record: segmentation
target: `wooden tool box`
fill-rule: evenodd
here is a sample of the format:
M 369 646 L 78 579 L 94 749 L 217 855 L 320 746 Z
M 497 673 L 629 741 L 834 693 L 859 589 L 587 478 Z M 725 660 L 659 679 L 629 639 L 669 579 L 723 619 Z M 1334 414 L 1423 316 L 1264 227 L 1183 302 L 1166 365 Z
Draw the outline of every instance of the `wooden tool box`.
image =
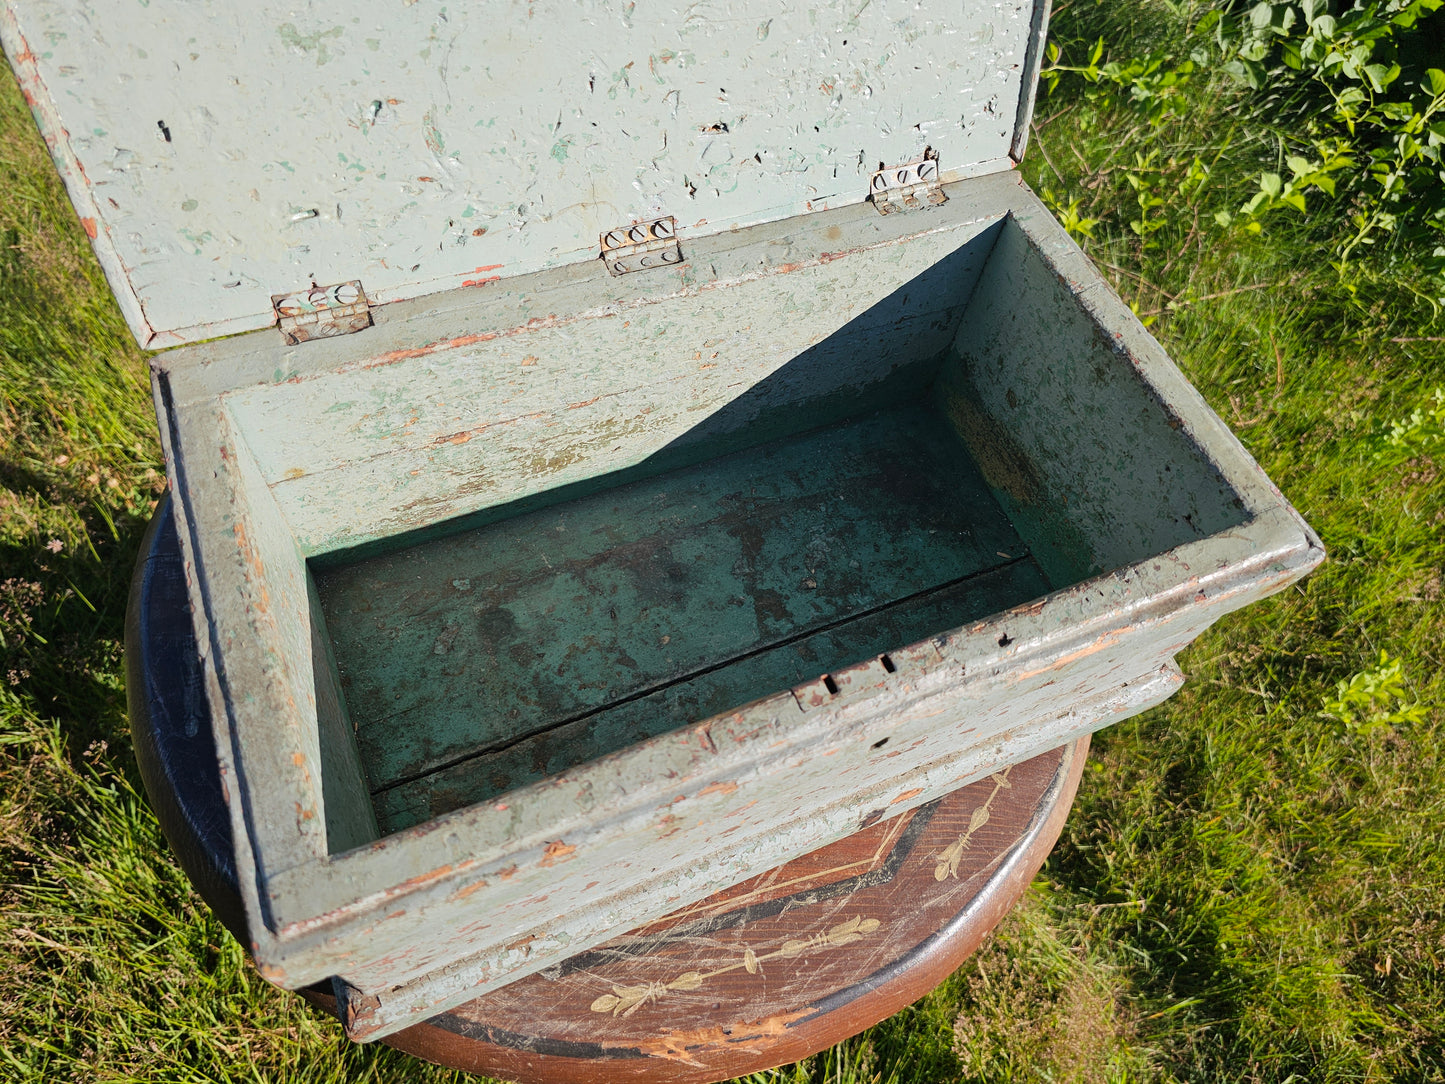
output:
M 474 10 L 423 0 L 319 6 L 0 0 L 0 34 L 132 330 L 153 358 L 155 395 L 254 957 L 266 978 L 292 988 L 333 976 L 348 1035 L 377 1038 L 548 966 L 710 893 L 1158 702 L 1182 682 L 1172 656 L 1221 614 L 1286 586 L 1322 559 L 1320 543 L 1010 167 L 1022 155 L 1047 17 L 1043 0 L 967 1 L 944 14 L 916 4 L 500 4 Z

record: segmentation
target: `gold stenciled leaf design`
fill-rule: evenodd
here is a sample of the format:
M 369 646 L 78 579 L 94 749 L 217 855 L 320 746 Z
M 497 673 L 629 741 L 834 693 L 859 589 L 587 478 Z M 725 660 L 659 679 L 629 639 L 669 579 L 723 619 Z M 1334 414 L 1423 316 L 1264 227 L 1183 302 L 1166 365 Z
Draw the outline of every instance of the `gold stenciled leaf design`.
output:
M 707 973 L 687 971 L 666 984 L 655 982 L 625 987 L 614 986 L 611 993 L 599 996 L 590 1005 L 590 1011 L 628 1017 L 643 1005 L 671 991 L 689 991 L 699 989 L 711 978 L 741 968 L 752 974 L 761 974 L 763 961 L 779 957 L 790 958 L 799 956 L 811 948 L 828 949 L 855 942 L 881 928 L 881 920 L 856 916 L 806 939 L 786 940 L 778 950 L 759 956 L 751 947 L 745 947 L 742 961 Z
M 878 919 L 863 919 L 856 915 L 854 918 L 833 927 L 824 934 L 814 940 L 821 944 L 836 946 L 861 940 L 864 935 L 874 932 L 882 924 Z
M 777 954 L 787 957 L 796 957 L 808 949 L 816 947 L 836 947 L 859 940 L 864 936 L 875 931 L 882 924 L 876 919 L 864 919 L 860 916 L 856 916 L 806 940 L 790 940 L 784 943 Z
M 601 996 L 592 1002 L 591 1009 L 595 1012 L 610 1012 L 614 1015 L 629 1016 L 652 996 L 652 987 L 658 984 L 644 984 L 630 987 L 613 987 L 613 993 Z
M 656 982 L 626 987 L 613 986 L 613 993 L 603 995 L 594 1000 L 590 1007 L 593 1012 L 610 1012 L 614 1015 L 629 1016 L 647 1002 L 661 996 L 669 990 L 684 991 L 696 990 L 702 986 L 706 977 L 699 972 L 689 970 L 666 984 Z
M 963 837 L 938 854 L 934 872 L 935 880 L 942 881 L 951 876 L 956 876 L 958 867 L 963 853 L 967 845 L 967 838 Z
M 1001 790 L 1012 788 L 1008 778 L 1011 766 L 990 776 L 995 786 L 986 801 L 971 812 L 967 828 L 959 838 L 935 856 L 934 880 L 941 881 L 957 876 L 962 857 L 968 848 L 972 835 L 990 822 L 990 806 Z

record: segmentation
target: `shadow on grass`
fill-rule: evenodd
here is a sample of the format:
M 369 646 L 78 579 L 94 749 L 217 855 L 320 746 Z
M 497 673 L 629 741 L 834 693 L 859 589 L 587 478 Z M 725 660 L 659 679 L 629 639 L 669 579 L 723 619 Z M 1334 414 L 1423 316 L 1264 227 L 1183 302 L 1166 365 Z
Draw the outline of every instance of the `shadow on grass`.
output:
M 70 757 L 75 758 L 98 742 L 105 742 L 130 782 L 140 783 L 129 748 L 121 654 L 130 580 L 146 522 L 130 516 L 103 516 L 93 511 L 94 503 L 82 493 L 0 459 L 0 483 L 13 492 L 31 492 L 53 502 L 57 498 L 91 513 L 81 515 L 94 549 L 69 545 L 54 553 L 42 542 L 0 544 L 0 634 L 5 638 L 4 671 L 0 675 L 21 699 L 29 701 L 37 717 L 56 719 L 68 741 Z

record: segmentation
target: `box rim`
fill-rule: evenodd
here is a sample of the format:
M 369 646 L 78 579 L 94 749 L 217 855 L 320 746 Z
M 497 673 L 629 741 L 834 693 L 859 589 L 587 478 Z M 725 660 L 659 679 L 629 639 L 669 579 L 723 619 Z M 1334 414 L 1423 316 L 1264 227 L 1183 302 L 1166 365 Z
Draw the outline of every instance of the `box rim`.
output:
M 1199 561 L 1211 541 L 1217 566 L 1219 535 L 1187 543 L 1124 568 L 1097 576 L 957 631 L 937 672 L 952 675 L 960 662 L 981 682 L 995 681 L 1024 664 L 1062 658 L 1089 642 L 1164 619 L 1177 595 L 1225 587 L 1210 600 L 1228 609 L 1294 580 L 1323 557 L 1316 537 L 1270 484 L 1257 465 L 1027 189 L 1015 182 L 997 187 L 1008 195 L 1008 212 L 1059 277 L 1070 285 L 1095 325 L 1123 327 L 1128 333 L 1116 346 L 1166 408 L 1175 411 L 1195 442 L 1210 447 L 1210 460 L 1247 506 L 1247 522 L 1222 534 L 1229 550 L 1247 558 L 1221 569 Z M 438 897 L 486 874 L 486 859 L 461 867 L 443 860 L 446 836 L 460 833 L 470 839 L 489 833 L 500 812 L 474 805 L 337 856 L 318 855 L 269 874 L 265 892 L 257 882 L 253 850 L 244 863 L 243 886 L 255 937 L 253 952 L 267 977 L 286 984 L 311 980 L 306 959 L 331 974 L 327 945 L 345 937 L 377 902 Z M 276 899 L 292 880 L 305 876 L 314 890 L 319 879 L 333 882 L 330 906 L 299 914 Z M 791 717 L 791 733 L 799 746 L 839 717 L 860 712 L 867 701 L 855 701 L 805 719 Z M 405 849 L 417 872 L 408 878 L 375 878 L 376 856 Z M 238 779 L 227 716 L 215 715 L 225 779 Z M 1074 607 L 1068 633 L 1036 636 L 1030 632 L 1060 608 Z M 678 742 L 678 735 L 696 735 L 735 710 L 642 743 L 650 747 Z M 246 793 L 232 807 L 239 849 L 250 850 L 250 828 L 245 819 Z M 799 709 L 785 693 L 755 703 L 777 705 L 782 718 Z M 731 764 L 720 764 L 713 773 L 698 773 L 690 780 L 699 789 Z M 1012 630 L 1008 647 L 988 646 L 1005 623 Z M 201 642 L 208 662 L 208 689 L 217 697 L 207 635 Z M 192 576 L 187 581 L 204 614 L 210 610 Z M 600 762 L 592 762 L 558 778 L 572 781 Z M 1153 581 L 1158 588 L 1140 597 L 1140 585 Z M 175 362 L 157 358 L 158 375 Z M 513 841 L 504 853 L 521 853 L 523 844 Z M 558 784 L 550 779 L 529 787 L 550 789 Z M 624 757 L 637 751 L 636 745 L 608 756 Z M 189 530 L 182 534 L 183 546 L 195 547 Z M 1171 570 L 1157 574 L 1154 565 L 1167 561 Z M 544 842 L 540 836 L 526 838 L 534 849 Z M 1139 618 L 1131 623 L 1122 619 L 1127 612 Z M 183 500 L 176 502 L 178 513 L 186 514 Z

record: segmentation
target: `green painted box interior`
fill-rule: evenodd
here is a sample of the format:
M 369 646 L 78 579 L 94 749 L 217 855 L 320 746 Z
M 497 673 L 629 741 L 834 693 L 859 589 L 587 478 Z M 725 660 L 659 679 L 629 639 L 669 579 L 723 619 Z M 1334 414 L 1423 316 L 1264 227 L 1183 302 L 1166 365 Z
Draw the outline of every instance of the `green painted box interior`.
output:
M 625 420 L 605 411 L 583 418 L 610 445 L 588 477 L 568 395 L 547 404 L 558 432 L 480 510 L 309 558 L 319 703 L 348 721 L 323 727 L 322 770 L 363 779 L 382 836 L 512 790 L 657 735 L 777 693 L 873 657 L 890 669 L 889 652 L 1243 521 L 1242 503 L 1090 325 L 1014 220 L 1006 218 L 954 237 L 930 266 L 740 392 L 697 411 L 689 427 L 647 454 L 650 411 Z M 372 837 L 365 816 L 340 824 L 340 805 L 327 816 L 333 852 Z M 560 451 L 575 480 L 548 488 Z M 1021 293 L 1039 308 L 1020 322 Z M 484 431 L 472 448 L 485 470 Z
M 490 797 L 687 723 L 700 720 L 1046 593 L 1046 580 L 924 386 L 890 407 L 866 413 L 870 398 L 859 396 L 856 417 L 641 480 L 599 479 L 608 488 L 316 574 L 318 590 L 381 828 L 388 832 Z M 933 374 L 919 364 L 919 383 Z

